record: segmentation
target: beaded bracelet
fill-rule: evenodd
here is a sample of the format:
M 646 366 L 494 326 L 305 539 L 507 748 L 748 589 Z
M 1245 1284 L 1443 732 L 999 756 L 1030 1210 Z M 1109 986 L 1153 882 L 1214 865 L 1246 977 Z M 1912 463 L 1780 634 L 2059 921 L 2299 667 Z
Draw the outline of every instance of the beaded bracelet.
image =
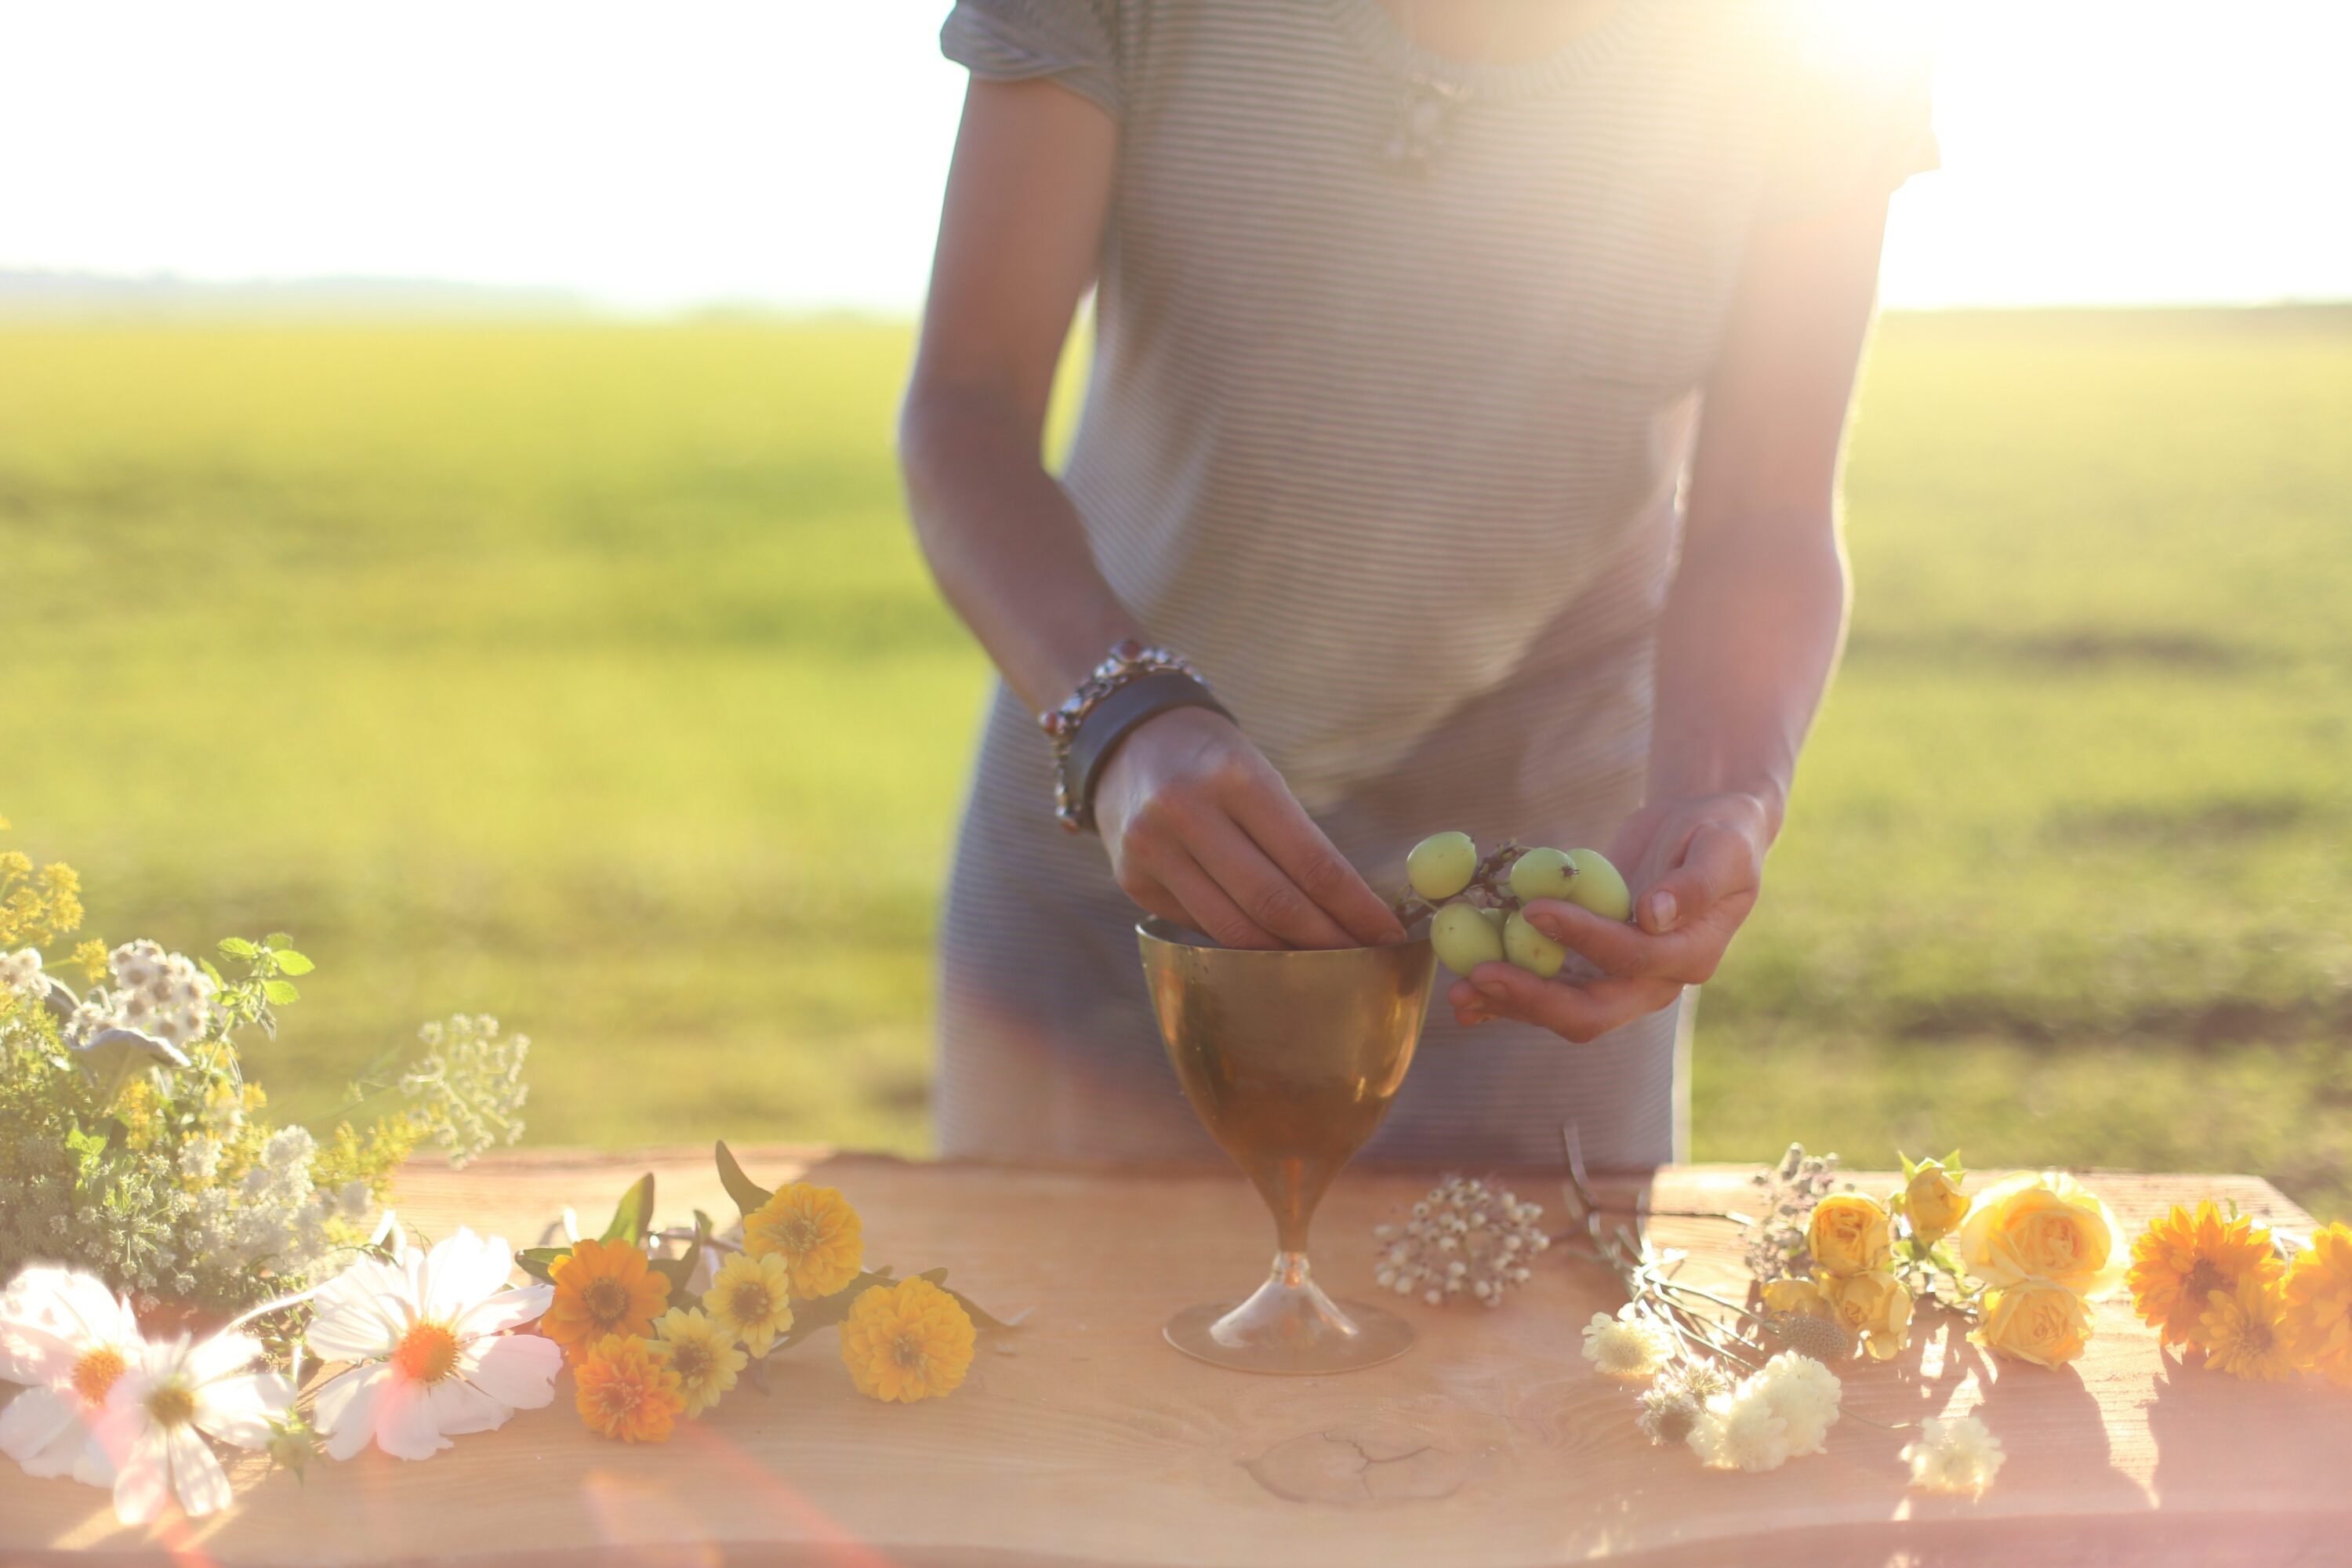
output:
M 1061 705 L 1037 716 L 1051 748 L 1055 775 L 1055 815 L 1066 831 L 1079 833 L 1092 826 L 1093 786 L 1117 735 L 1087 736 L 1090 742 L 1083 768 L 1072 765 L 1081 727 L 1114 692 L 1150 677 L 1175 676 L 1191 684 L 1172 689 L 1160 700 L 1132 713 L 1120 713 L 1119 734 L 1171 706 L 1206 707 L 1230 718 L 1191 662 L 1170 649 L 1129 639 L 1119 642 Z

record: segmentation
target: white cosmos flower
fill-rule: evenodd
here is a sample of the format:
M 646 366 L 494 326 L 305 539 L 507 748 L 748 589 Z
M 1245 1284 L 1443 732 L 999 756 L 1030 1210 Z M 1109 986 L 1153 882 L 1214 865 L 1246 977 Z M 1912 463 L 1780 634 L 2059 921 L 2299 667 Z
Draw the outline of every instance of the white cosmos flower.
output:
M 188 1516 L 200 1517 L 223 1510 L 231 1499 L 227 1476 L 206 1436 L 254 1450 L 268 1446 L 271 1421 L 284 1418 L 295 1396 L 291 1384 L 280 1373 L 248 1371 L 262 1351 L 253 1336 L 225 1332 L 197 1342 L 185 1333 L 170 1342 L 148 1342 L 110 1389 L 90 1441 L 114 1468 L 113 1502 L 118 1518 L 127 1525 L 152 1521 L 173 1495 Z
M 70 1475 L 91 1485 L 109 1486 L 114 1480 L 111 1467 L 88 1439 L 115 1381 L 140 1358 L 143 1340 L 128 1302 L 110 1294 L 103 1283 L 90 1275 L 45 1265 L 25 1268 L 0 1296 L 0 1378 L 27 1385 L 0 1414 L 0 1452 L 16 1460 L 30 1476 L 47 1478 Z
M 408 1249 L 396 1264 L 363 1259 L 333 1280 L 317 1295 L 306 1344 L 321 1360 L 356 1363 L 319 1389 L 313 1422 L 332 1458 L 350 1459 L 373 1440 L 385 1453 L 419 1460 L 450 1446 L 450 1436 L 498 1428 L 517 1410 L 550 1404 L 562 1352 L 553 1342 L 539 1335 L 504 1332 L 543 1314 L 552 1297 L 551 1286 L 507 1287 L 512 1256 L 508 1243 L 461 1228 L 425 1253 Z

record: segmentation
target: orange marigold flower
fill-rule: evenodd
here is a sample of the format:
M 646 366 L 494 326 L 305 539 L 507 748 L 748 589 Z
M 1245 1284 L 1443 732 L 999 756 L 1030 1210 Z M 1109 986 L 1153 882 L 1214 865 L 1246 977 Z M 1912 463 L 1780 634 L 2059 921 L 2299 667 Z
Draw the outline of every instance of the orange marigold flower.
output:
M 614 1334 L 602 1337 L 583 1355 L 575 1373 L 575 1406 L 586 1426 L 602 1436 L 632 1443 L 667 1441 L 686 1403 L 678 1372 L 644 1338 Z
M 2277 1330 L 2282 1304 L 2278 1285 L 2248 1276 L 2232 1290 L 2213 1290 L 2200 1322 L 2200 1342 L 2206 1346 L 2206 1363 L 2211 1368 L 2251 1381 L 2289 1382 L 2295 1373 L 2292 1359 Z
M 798 1182 L 781 1188 L 745 1220 L 745 1248 L 753 1258 L 780 1255 L 788 1266 L 793 1297 L 805 1300 L 831 1295 L 850 1284 L 857 1277 L 863 1262 L 862 1223 L 839 1190 Z
M 2352 1227 L 2339 1221 L 2316 1232 L 2310 1248 L 2297 1255 L 2283 1276 L 2281 1331 L 2289 1352 L 2296 1366 L 2317 1371 L 2337 1385 L 2352 1387 Z
M 655 1319 L 666 1310 L 669 1290 L 668 1279 L 651 1269 L 642 1250 L 625 1241 L 581 1240 L 550 1268 L 555 1292 L 539 1330 L 563 1348 L 566 1361 L 576 1365 L 581 1356 L 605 1336 L 650 1337 Z
M 2235 1292 L 2242 1280 L 2251 1278 L 2264 1284 L 2278 1280 L 2282 1269 L 2266 1227 L 2246 1215 L 2228 1215 L 2209 1198 L 2191 1208 L 2179 1205 L 2152 1222 L 2134 1243 L 2126 1281 L 2137 1316 L 2158 1330 L 2166 1345 L 2205 1344 L 2200 1323 L 2213 1291 Z
M 961 1384 L 972 1359 L 976 1333 L 970 1317 L 954 1297 L 928 1279 L 914 1277 L 892 1286 L 872 1286 L 858 1295 L 840 1330 L 841 1353 L 859 1393 L 880 1400 L 909 1403 L 946 1394 Z

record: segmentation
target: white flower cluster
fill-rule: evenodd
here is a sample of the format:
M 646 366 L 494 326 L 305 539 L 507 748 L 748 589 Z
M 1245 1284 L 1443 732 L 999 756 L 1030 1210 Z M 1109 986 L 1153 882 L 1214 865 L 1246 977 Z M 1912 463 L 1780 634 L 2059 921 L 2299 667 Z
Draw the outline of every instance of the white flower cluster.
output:
M 1958 1417 L 1925 1417 L 1920 1424 L 1920 1436 L 1900 1452 L 1910 1467 L 1911 1485 L 1926 1491 L 1970 1496 L 1979 1495 L 1990 1484 L 2006 1459 L 2000 1442 L 1980 1420 L 1972 1415 Z
M 524 1035 L 501 1037 L 499 1022 L 494 1016 L 457 1015 L 446 1023 L 427 1022 L 418 1031 L 427 1054 L 399 1080 L 402 1092 L 419 1104 L 424 1119 L 456 1167 L 495 1145 L 515 1143 L 524 1131 L 520 1112 L 528 1095 L 521 1077 L 531 1041 Z
M 46 989 L 41 956 L 37 950 L 26 947 L 11 953 L 0 953 L 0 994 L 24 997 L 39 995 Z
M 1656 1375 L 1676 1352 L 1677 1338 L 1667 1326 L 1629 1302 L 1614 1317 L 1596 1312 L 1584 1328 L 1582 1352 L 1605 1376 L 1645 1380 Z
M 1836 1375 L 1816 1360 L 1784 1352 L 1727 1392 L 1710 1397 L 1685 1440 L 1708 1468 L 1766 1472 L 1790 1459 L 1824 1451 L 1827 1430 L 1839 1419 L 1843 1388 Z
M 1449 1175 L 1412 1207 L 1403 1225 L 1379 1225 L 1373 1234 L 1382 1248 L 1376 1272 L 1377 1284 L 1400 1295 L 1418 1294 L 1431 1306 L 1466 1295 L 1490 1307 L 1499 1306 L 1507 1289 L 1531 1278 L 1530 1261 L 1549 1247 L 1549 1238 L 1540 1226 L 1541 1205 L 1520 1202 L 1511 1191 L 1496 1192 L 1481 1179 Z
M 197 964 L 180 953 L 168 953 L 152 941 L 142 940 L 118 946 L 108 957 L 112 988 L 96 987 L 79 1005 L 67 1030 L 72 1038 L 82 1041 L 109 1027 L 130 1028 L 178 1048 L 202 1037 L 211 1023 L 215 983 Z
M 236 1272 L 266 1260 L 278 1275 L 292 1277 L 307 1272 L 329 1247 L 328 1221 L 340 1216 L 357 1223 L 364 1219 L 372 1200 L 363 1184 L 353 1183 L 332 1194 L 313 1187 L 311 1169 L 316 1145 L 310 1132 L 299 1125 L 276 1130 L 257 1159 L 234 1184 L 204 1187 L 181 1226 L 177 1244 L 190 1262 Z M 184 1177 L 207 1180 L 218 1165 L 222 1145 L 213 1138 L 199 1138 L 182 1145 L 179 1165 Z

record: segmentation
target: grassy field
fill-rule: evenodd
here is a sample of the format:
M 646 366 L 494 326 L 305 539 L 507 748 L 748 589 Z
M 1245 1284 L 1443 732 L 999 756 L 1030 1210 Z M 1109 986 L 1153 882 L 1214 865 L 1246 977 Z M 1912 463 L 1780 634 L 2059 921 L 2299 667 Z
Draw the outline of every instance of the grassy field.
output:
M 202 950 L 225 932 L 292 929 L 320 967 L 257 1070 L 299 1114 L 327 1114 L 349 1069 L 433 1014 L 488 1009 L 534 1037 L 532 1141 L 826 1138 L 919 1150 L 926 1139 L 929 958 L 937 892 L 985 671 L 925 580 L 903 524 L 886 437 L 908 337 L 892 327 L 730 322 L 656 327 L 12 327 L 0 331 L 0 647 L 13 843 L 84 871 L 95 931 Z M 1880 333 L 1855 440 L 1848 512 L 1860 595 L 1852 653 L 1811 752 L 1761 909 L 1702 1007 L 1696 1096 L 1702 1158 L 1761 1158 L 1792 1137 L 1865 1163 L 1958 1144 L 1975 1165 L 2034 1161 L 2257 1170 L 2326 1214 L 2352 1214 L 2352 312 L 1894 317 Z

